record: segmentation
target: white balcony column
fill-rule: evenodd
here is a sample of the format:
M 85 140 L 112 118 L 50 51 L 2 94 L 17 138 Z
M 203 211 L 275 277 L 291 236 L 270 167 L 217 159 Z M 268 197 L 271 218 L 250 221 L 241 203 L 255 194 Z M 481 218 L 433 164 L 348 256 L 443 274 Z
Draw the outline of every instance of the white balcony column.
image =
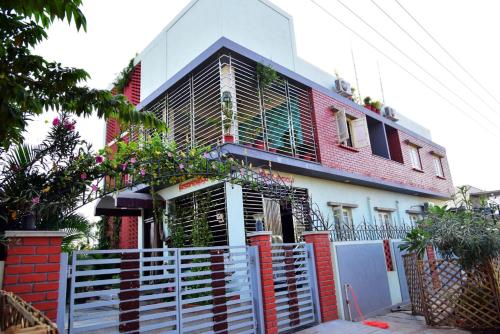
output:
M 227 221 L 227 226 L 228 242 L 229 246 L 242 246 L 246 244 L 245 231 L 243 207 L 243 193 L 241 185 L 232 184 L 225 182 L 226 199 Z

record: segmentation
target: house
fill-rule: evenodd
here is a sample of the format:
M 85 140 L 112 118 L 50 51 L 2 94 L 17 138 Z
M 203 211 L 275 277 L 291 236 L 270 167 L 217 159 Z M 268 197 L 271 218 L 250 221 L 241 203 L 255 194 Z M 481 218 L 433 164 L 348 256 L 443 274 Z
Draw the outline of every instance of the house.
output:
M 391 257 L 398 257 L 396 244 L 431 203 L 441 204 L 449 199 L 454 190 L 445 148 L 431 140 L 429 131 L 389 108 L 384 116 L 352 101 L 346 83 L 301 59 L 296 52 L 292 17 L 266 0 L 193 0 L 135 59 L 131 80 L 123 93 L 141 110 L 153 112 L 167 123 L 171 137 L 182 147 L 190 145 L 221 145 L 224 152 L 252 163 L 257 173 L 281 183 L 292 194 L 293 202 L 274 198 L 271 192 L 258 192 L 247 186 L 200 179 L 171 186 L 158 191 L 171 212 L 203 207 L 212 232 L 214 245 L 245 245 L 247 233 L 254 231 L 262 221 L 265 229 L 273 232 L 275 242 L 295 243 L 301 241 L 301 233 L 310 227 L 309 213 L 314 208 L 327 222 L 332 238 L 336 242 L 338 291 L 343 291 L 342 283 L 356 281 L 374 263 L 380 260 L 383 266 L 372 269 L 373 283 L 358 282 L 358 291 L 368 293 L 366 299 L 380 301 L 372 309 L 398 303 L 406 298 L 400 264 Z M 147 212 L 148 198 L 139 191 L 112 200 L 106 199 L 97 204 L 96 213 L 122 216 L 120 243 L 121 248 L 151 248 L 165 245 Z M 231 114 L 234 120 L 228 132 L 220 125 L 224 115 L 220 104 L 224 99 L 230 102 Z M 111 120 L 107 125 L 106 144 L 112 146 L 117 132 L 117 124 Z M 183 219 L 186 232 L 190 229 L 197 212 Z M 276 80 L 265 82 L 266 71 L 279 75 Z M 374 283 L 378 275 L 384 278 L 381 287 Z M 169 232 L 166 228 L 164 232 L 167 241 Z M 347 307 L 339 301 L 340 308 Z

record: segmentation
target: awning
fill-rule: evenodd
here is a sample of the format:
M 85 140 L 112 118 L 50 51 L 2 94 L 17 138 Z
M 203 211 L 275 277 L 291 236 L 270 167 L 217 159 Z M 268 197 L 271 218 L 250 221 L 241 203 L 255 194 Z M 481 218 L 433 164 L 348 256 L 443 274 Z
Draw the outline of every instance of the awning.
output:
M 109 195 L 100 199 L 96 205 L 94 214 L 97 216 L 105 215 L 110 216 L 141 216 L 141 209 L 153 209 L 153 198 L 150 194 L 142 193 L 137 193 L 129 190 L 127 191 L 122 191 L 115 195 Z M 158 196 L 157 200 L 159 206 L 165 206 L 165 200 Z

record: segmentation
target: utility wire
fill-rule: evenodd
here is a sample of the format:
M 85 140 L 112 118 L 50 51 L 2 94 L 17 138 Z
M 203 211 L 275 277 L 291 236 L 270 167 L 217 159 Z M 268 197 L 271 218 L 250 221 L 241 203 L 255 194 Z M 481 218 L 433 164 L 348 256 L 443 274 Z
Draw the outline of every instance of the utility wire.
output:
M 500 138 L 499 133 L 493 131 L 488 128 L 484 127 L 482 123 L 479 123 L 477 119 L 470 116 L 470 114 L 466 112 L 461 108 L 443 95 L 437 91 L 424 81 L 415 75 L 407 69 L 368 40 L 362 35 L 351 28 L 346 24 L 342 21 L 336 17 L 329 11 L 319 4 L 318 4 L 316 0 L 309 0 L 329 16 L 355 35 L 390 61 L 402 70 L 421 84 L 427 88 L 436 95 L 445 101 L 456 109 L 466 117 L 470 119 L 482 128 L 489 132 L 495 137 Z
M 355 16 L 373 31 L 409 60 L 430 77 L 438 83 L 446 90 L 453 95 L 463 103 L 476 112 L 485 119 L 488 123 L 495 127 L 496 130 L 500 131 L 500 129 L 497 129 L 494 121 L 477 109 L 465 99 L 461 96 L 455 92 L 446 85 L 438 78 L 433 74 L 426 69 L 410 56 L 384 35 L 381 33 L 369 23 L 348 6 L 340 0 L 337 0 L 341 5 Z
M 378 4 L 374 0 L 370 0 L 378 9 L 407 35 L 411 39 L 426 53 L 431 57 L 442 67 L 459 82 L 467 89 L 486 106 L 492 111 L 496 114 L 498 114 L 496 110 L 486 101 L 461 79 L 452 71 L 438 59 L 426 48 L 417 40 L 405 29 L 389 14 Z
M 497 103 L 500 104 L 500 101 L 485 87 L 480 83 L 480 81 L 475 78 L 461 63 L 446 49 L 444 47 L 415 17 L 397 0 L 394 0 L 420 28 L 438 45 L 440 49 L 450 57 L 455 63 L 458 66 L 480 87 Z

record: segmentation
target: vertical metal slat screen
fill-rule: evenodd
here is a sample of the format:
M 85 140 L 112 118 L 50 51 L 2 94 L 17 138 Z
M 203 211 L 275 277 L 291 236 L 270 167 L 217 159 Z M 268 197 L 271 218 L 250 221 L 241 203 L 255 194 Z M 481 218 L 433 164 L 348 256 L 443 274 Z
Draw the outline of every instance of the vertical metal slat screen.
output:
M 212 246 L 223 246 L 228 244 L 226 208 L 225 189 L 224 185 L 220 184 L 215 186 L 178 197 L 172 200 L 170 211 L 177 221 L 183 225 L 184 235 L 187 236 L 191 235 L 194 220 L 202 218 L 202 214 L 206 218 L 213 237 Z M 192 240 L 186 239 L 186 246 L 192 245 Z

